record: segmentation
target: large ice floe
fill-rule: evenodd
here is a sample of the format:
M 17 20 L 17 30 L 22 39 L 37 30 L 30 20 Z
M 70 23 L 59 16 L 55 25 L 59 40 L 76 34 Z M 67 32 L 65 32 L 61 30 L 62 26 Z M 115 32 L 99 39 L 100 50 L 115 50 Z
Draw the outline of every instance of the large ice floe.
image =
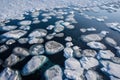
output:
M 45 74 L 46 80 L 64 80 L 62 78 L 63 74 L 62 70 L 59 65 L 55 65 L 46 70 Z
M 98 60 L 92 57 L 82 57 L 80 60 L 80 62 L 83 68 L 88 70 L 88 69 L 98 66 L 99 64 Z
M 0 74 L 0 80 L 21 80 L 21 78 L 19 72 L 15 70 L 13 70 L 8 67 L 4 69 Z
M 64 47 L 61 43 L 54 41 L 48 41 L 47 43 L 46 41 L 45 47 L 47 54 L 54 54 L 59 52 L 63 50 L 64 48 Z
M 35 30 L 29 34 L 29 37 L 45 37 L 47 34 L 47 30 L 43 29 L 37 29 Z
M 27 31 L 21 30 L 13 30 L 8 32 L 7 32 L 1 35 L 4 37 L 9 38 L 11 38 L 18 39 L 23 36 L 27 33 Z
M 82 35 L 82 40 L 86 42 L 96 41 L 100 41 L 104 38 L 99 35 L 101 34 L 89 34 L 87 35 Z
M 37 56 L 33 56 L 29 62 L 28 60 L 28 63 L 23 67 L 22 71 L 22 75 L 25 75 L 23 76 L 28 75 L 32 73 L 36 70 L 42 67 L 48 60 L 49 59 L 45 56 L 41 55 Z
M 98 74 L 96 74 L 98 73 L 93 70 L 88 70 L 85 75 L 86 79 L 89 80 L 99 80 L 100 78 Z
M 98 59 L 102 59 L 100 58 L 105 59 L 110 59 L 115 56 L 114 53 L 109 50 L 100 50 L 97 56 Z
M 32 45 L 29 50 L 30 54 L 33 55 L 39 55 L 44 53 L 45 52 L 44 47 L 42 44 L 34 44 L 36 45 Z
M 65 62 L 65 68 L 64 72 L 65 76 L 69 79 L 80 80 L 82 80 L 83 70 L 83 69 L 80 64 L 79 61 L 74 58 L 70 57 L 72 58 L 68 58 Z
M 99 42 L 93 41 L 86 44 L 88 45 L 88 46 L 94 49 L 106 49 L 106 46 L 103 44 Z
M 107 75 L 116 77 L 116 79 L 120 79 L 120 72 L 119 71 L 120 65 L 112 62 L 110 61 L 105 61 L 101 60 L 100 62 L 103 66 L 104 67 L 100 69 L 107 74 Z

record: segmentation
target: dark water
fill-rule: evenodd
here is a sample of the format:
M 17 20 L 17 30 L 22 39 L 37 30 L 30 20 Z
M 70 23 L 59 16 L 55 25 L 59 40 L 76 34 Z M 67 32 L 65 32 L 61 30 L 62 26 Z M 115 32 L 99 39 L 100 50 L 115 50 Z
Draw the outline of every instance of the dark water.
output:
M 99 22 L 94 19 L 90 20 L 82 16 L 77 12 L 75 12 L 75 19 L 76 19 L 78 23 L 72 25 L 75 25 L 75 29 L 71 30 L 66 29 L 63 31 L 65 35 L 64 37 L 60 38 L 55 38 L 51 39 L 54 40 L 63 44 L 64 46 L 66 42 L 65 43 L 64 38 L 67 36 L 71 36 L 73 39 L 73 43 L 78 46 L 82 49 L 90 49 L 86 44 L 86 43 L 81 40 L 81 35 L 83 35 L 91 33 L 99 33 L 103 30 L 109 31 L 109 33 L 110 34 L 106 35 L 112 38 L 116 40 L 114 41 L 117 41 L 118 45 L 120 44 L 120 39 L 119 35 L 120 33 L 116 31 L 109 29 L 105 24 L 105 22 L 111 22 L 116 21 L 120 22 L 120 21 L 119 17 L 120 19 L 119 13 L 120 11 L 116 12 L 112 14 L 113 13 L 109 13 L 105 11 L 101 10 L 100 13 L 86 12 L 84 13 L 94 16 L 101 16 L 99 15 L 105 16 L 103 15 L 108 16 L 108 20 L 107 20 L 104 22 Z M 47 64 L 43 66 L 44 67 L 40 69 L 35 72 L 35 73 L 28 76 L 22 76 L 22 80 L 42 80 L 46 79 L 44 77 L 44 71 L 51 66 L 55 64 L 59 64 L 64 70 L 64 64 L 65 58 L 63 56 L 63 51 L 57 54 L 51 55 L 47 55 L 45 54 L 49 59 L 51 61 L 47 62 L 51 64 Z M 51 18 L 47 23 L 42 22 L 38 24 L 34 24 L 30 25 L 31 27 L 31 28 L 25 36 L 22 37 L 27 37 L 29 33 L 31 33 L 33 30 L 41 28 L 46 29 L 47 26 L 50 25 L 54 25 L 56 21 L 61 20 L 59 19 L 58 19 L 54 16 L 52 16 L 52 20 Z M 29 49 L 31 45 L 26 43 L 27 44 L 19 44 L 16 40 L 16 43 L 9 46 L 9 50 L 6 51 L 1 54 L 0 53 L 0 57 L 3 61 L 12 53 L 12 49 L 18 46 Z M 18 63 L 14 66 L 12 66 L 12 69 L 16 69 L 20 71 L 21 71 L 22 67 L 30 60 L 32 56 L 29 56 L 22 61 Z M 87 28 L 90 27 L 94 27 L 98 30 L 93 32 L 88 32 L 84 33 L 80 32 L 80 28 Z M 17 23 L 21 20 L 11 20 L 10 22 L 5 25 L 15 25 L 20 26 Z M 95 70 L 99 72 L 99 74 L 103 76 L 104 78 L 104 80 L 109 80 L 109 79 L 105 74 L 100 71 L 100 67 L 99 67 Z M 116 50 L 105 43 L 104 38 L 101 42 L 107 46 L 107 49 L 111 50 L 112 52 L 116 53 Z M 25 15 L 25 20 L 30 20 L 32 19 L 30 15 Z M 4 69 L 1 65 L 0 67 L 0 71 L 2 71 Z M 39 17 L 40 20 L 44 17 L 40 16 Z M 4 33 L 4 31 L 0 31 L 0 34 Z M 41 11 L 40 15 L 41 14 L 46 12 L 42 11 Z M 47 42 L 47 40 L 43 39 L 45 40 L 43 44 Z M 50 33 L 53 31 L 48 31 L 48 33 Z M 0 45 L 4 44 L 6 43 L 3 43 Z M 66 17 L 66 15 L 63 16 Z M 69 9 L 68 11 L 70 11 Z

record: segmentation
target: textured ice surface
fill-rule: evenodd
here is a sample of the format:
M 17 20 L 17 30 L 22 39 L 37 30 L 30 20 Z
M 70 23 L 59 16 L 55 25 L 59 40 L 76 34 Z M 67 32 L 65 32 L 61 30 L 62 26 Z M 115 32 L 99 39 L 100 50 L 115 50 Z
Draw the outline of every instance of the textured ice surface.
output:
M 83 73 L 83 69 L 80 64 L 79 61 L 74 58 L 70 57 L 72 58 L 68 58 L 65 62 L 65 68 L 64 73 L 67 78 L 77 80 L 81 80 L 81 76 Z M 75 65 L 76 65 L 76 66 L 75 67 Z
M 64 49 L 64 46 L 62 44 L 55 41 L 48 41 L 47 43 L 46 41 L 45 47 L 47 54 L 54 54 L 59 52 Z
M 46 80 L 62 80 L 62 74 L 63 76 L 62 70 L 59 65 L 55 65 L 46 70 L 45 74 Z
M 18 39 L 26 34 L 27 32 L 23 30 L 14 30 L 7 32 L 1 35 L 7 38 L 11 38 Z
M 109 61 L 102 61 L 104 60 L 100 61 L 103 66 L 103 68 L 101 68 L 102 71 L 106 73 L 110 76 L 114 76 L 120 79 L 120 73 L 119 68 L 120 70 L 120 65 Z
M 34 44 L 36 45 L 32 45 L 29 50 L 30 54 L 33 55 L 39 55 L 44 53 L 45 51 L 44 50 L 44 46 L 41 44 Z
M 103 44 L 99 42 L 92 41 L 92 42 L 87 43 L 88 46 L 94 49 L 106 49 L 106 46 Z
M 23 67 L 22 71 L 22 75 L 28 75 L 32 73 L 36 70 L 43 66 L 47 61 L 49 59 L 45 56 L 39 55 L 41 56 L 36 56 L 32 57 L 30 61 L 28 61 L 28 63 Z
M 13 70 L 8 67 L 4 69 L 0 74 L 0 80 L 21 80 L 20 75 L 18 71 L 15 71 Z
M 95 67 L 99 65 L 99 62 L 97 61 L 98 60 L 92 57 L 82 57 L 80 60 L 80 62 L 83 68 L 88 70 L 89 69 Z

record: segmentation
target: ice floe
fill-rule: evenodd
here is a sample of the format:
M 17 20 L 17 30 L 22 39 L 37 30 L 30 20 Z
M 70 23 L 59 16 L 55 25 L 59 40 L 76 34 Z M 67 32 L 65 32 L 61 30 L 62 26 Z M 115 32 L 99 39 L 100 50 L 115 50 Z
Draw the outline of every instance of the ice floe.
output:
M 18 42 L 21 44 L 24 44 L 28 42 L 28 38 L 21 38 L 19 40 L 18 38 Z
M 5 61 L 3 66 L 8 67 L 10 67 L 14 65 L 20 61 L 24 59 L 24 58 L 18 56 L 14 54 L 11 54 Z
M 1 53 L 9 49 L 10 48 L 6 45 L 1 45 L 0 48 L 0 53 Z
M 74 44 L 71 42 L 67 42 L 66 45 L 66 47 L 72 47 Z
M 14 30 L 7 32 L 1 35 L 7 38 L 11 38 L 18 39 L 23 36 L 27 33 L 27 31 L 21 30 Z
M 50 40 L 54 38 L 54 35 L 52 34 L 48 34 L 46 37 L 46 39 Z
M 54 41 L 48 41 L 47 43 L 46 41 L 45 47 L 47 54 L 54 54 L 59 52 L 63 50 L 64 48 L 64 47 L 61 43 Z
M 15 70 L 13 70 L 8 67 L 4 69 L 0 74 L 0 80 L 21 80 L 21 78 L 19 72 Z
M 54 37 L 64 37 L 64 33 L 58 33 L 54 35 L 56 36 Z
M 103 44 L 99 42 L 93 41 L 86 44 L 91 48 L 96 49 L 106 49 L 106 46 Z
M 96 74 L 98 73 L 92 70 L 88 70 L 85 75 L 86 79 L 89 80 L 99 80 L 100 79 L 98 74 Z
M 120 79 L 120 73 L 119 68 L 120 70 L 120 65 L 112 62 L 111 61 L 107 61 L 101 60 L 100 63 L 102 64 L 103 68 L 101 68 L 101 70 L 110 76 L 114 76 Z
M 47 30 L 43 29 L 37 29 L 35 30 L 29 34 L 29 37 L 45 37 L 47 34 Z
M 29 50 L 30 54 L 33 55 L 39 55 L 44 53 L 45 52 L 44 47 L 42 44 L 34 44 L 36 45 L 32 45 Z
M 36 56 L 32 57 L 30 61 L 28 61 L 28 63 L 23 67 L 22 71 L 22 75 L 26 76 L 27 75 L 31 74 L 35 71 L 43 66 L 48 60 L 48 58 L 44 56 L 40 55 L 38 56 Z
M 73 46 L 73 56 L 77 58 L 80 58 L 81 56 L 81 51 L 80 47 L 76 46 Z
M 84 32 L 89 31 L 95 31 L 97 30 L 93 27 L 89 27 L 91 28 L 81 28 L 80 31 L 84 33 Z
M 65 41 L 72 41 L 72 37 L 68 36 L 65 38 Z
M 20 47 L 15 47 L 13 50 L 13 54 L 17 55 L 18 56 L 25 57 L 29 55 L 30 55 L 30 54 L 27 49 Z
M 29 37 L 28 43 L 31 44 L 43 43 L 44 41 L 44 39 L 40 37 L 31 37 L 30 39 Z
M 97 54 L 98 53 L 94 50 L 90 49 L 86 49 L 82 51 L 82 56 L 91 57 L 95 57 Z
M 120 32 L 120 23 L 116 22 L 112 22 L 110 23 L 106 23 L 106 25 L 110 28 L 119 32 Z
M 104 38 L 102 37 L 98 34 L 89 34 L 87 35 L 83 35 L 81 36 L 82 40 L 86 42 L 96 41 L 100 41 Z
M 97 56 L 98 59 L 112 59 L 110 58 L 115 56 L 114 53 L 109 50 L 100 50 Z
M 64 26 L 63 26 L 59 24 L 57 24 L 56 26 L 55 24 L 54 31 L 57 32 L 62 32 L 64 30 Z
M 9 26 L 2 26 L 1 25 L 0 30 L 8 31 L 13 30 L 17 28 L 17 26 L 11 26 L 13 25 Z
M 69 79 L 80 80 L 82 80 L 83 68 L 81 68 L 81 66 L 79 62 L 79 61 L 74 58 L 70 57 L 72 58 L 68 58 L 65 62 L 65 68 L 64 72 L 65 76 Z
M 92 57 L 82 57 L 80 60 L 80 62 L 83 68 L 87 70 L 92 68 L 98 66 L 99 64 L 98 60 Z
M 50 25 L 45 29 L 50 30 L 52 30 L 55 26 L 54 25 Z
M 29 20 L 22 20 L 24 21 L 20 21 L 19 24 L 19 25 L 23 26 L 27 26 L 31 25 L 32 22 Z
M 67 48 L 64 48 L 64 57 L 67 58 L 73 57 L 73 49 L 69 47 L 65 47 Z
M 113 39 L 109 37 L 106 37 L 105 40 L 107 44 L 113 47 L 116 47 L 117 46 L 117 42 Z
M 46 70 L 45 74 L 46 80 L 63 80 L 62 77 L 63 73 L 61 67 L 59 65 L 55 65 Z
M 10 39 L 6 41 L 6 45 L 11 45 L 15 43 L 16 41 L 14 39 Z
M 30 30 L 30 26 L 20 26 L 19 29 L 24 30 Z
M 115 63 L 120 64 L 120 57 L 111 57 L 111 61 Z

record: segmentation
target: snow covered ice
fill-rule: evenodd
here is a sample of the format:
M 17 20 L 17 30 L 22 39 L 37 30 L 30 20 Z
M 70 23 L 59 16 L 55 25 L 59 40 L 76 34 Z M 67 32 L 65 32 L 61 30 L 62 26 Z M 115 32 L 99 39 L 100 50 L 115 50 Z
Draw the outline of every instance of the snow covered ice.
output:
M 45 47 L 47 54 L 54 54 L 59 52 L 64 49 L 64 46 L 61 44 L 55 41 L 50 41 L 46 43 L 45 46 Z

